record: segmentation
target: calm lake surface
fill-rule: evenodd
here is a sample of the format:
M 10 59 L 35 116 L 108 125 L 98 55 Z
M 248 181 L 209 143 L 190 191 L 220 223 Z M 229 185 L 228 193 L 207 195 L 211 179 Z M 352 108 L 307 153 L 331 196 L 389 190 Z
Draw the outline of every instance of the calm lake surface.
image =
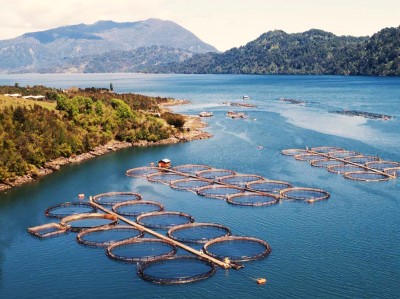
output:
M 400 78 L 387 78 L 320 76 L 167 75 L 111 74 L 28 74 L 24 75 L 1 75 L 0 84 L 13 84 L 18 82 L 21 86 L 39 84 L 60 88 L 79 87 L 108 87 L 112 81 L 115 92 L 129 92 L 172 97 L 191 100 L 191 104 L 173 108 L 178 113 L 196 114 L 202 111 L 213 111 L 214 117 L 206 119 L 209 125 L 207 130 L 215 136 L 210 139 L 181 144 L 146 148 L 132 148 L 113 153 L 76 165 L 71 165 L 34 183 L 0 194 L 0 298 L 271 298 L 396 298 L 400 292 L 400 179 L 383 182 L 357 182 L 281 155 L 282 149 L 321 146 L 336 146 L 400 162 Z M 215 276 L 198 283 L 175 286 L 159 286 L 144 281 L 137 276 L 135 266 L 111 261 L 102 250 L 81 246 L 76 242 L 74 233 L 41 241 L 27 233 L 27 228 L 54 221 L 45 217 L 43 212 L 48 206 L 77 199 L 79 193 L 93 195 L 110 191 L 132 191 L 141 193 L 145 199 L 159 201 L 170 211 L 180 211 L 191 214 L 197 222 L 217 222 L 229 227 L 233 234 L 257 237 L 270 243 L 273 251 L 267 259 L 248 263 L 241 271 L 219 269 Z M 270 179 L 287 181 L 296 186 L 321 188 L 331 193 L 330 200 L 313 204 L 286 202 L 270 207 L 249 208 L 231 206 L 220 200 L 200 197 L 192 193 L 173 190 L 167 186 L 125 176 L 125 171 L 130 168 L 148 165 L 165 157 L 170 158 L 174 164 L 206 164 L 218 168 L 232 169 L 238 172 L 258 174 Z M 342 108 L 386 114 L 396 117 L 390 121 L 372 120 L 329 113 Z M 240 99 L 246 94 L 257 108 L 229 107 L 221 103 Z M 249 117 L 244 120 L 226 118 L 227 110 L 245 111 Z M 306 105 L 295 105 L 277 101 L 281 96 L 307 101 Z M 259 286 L 253 281 L 253 277 L 264 277 L 268 279 L 267 285 Z

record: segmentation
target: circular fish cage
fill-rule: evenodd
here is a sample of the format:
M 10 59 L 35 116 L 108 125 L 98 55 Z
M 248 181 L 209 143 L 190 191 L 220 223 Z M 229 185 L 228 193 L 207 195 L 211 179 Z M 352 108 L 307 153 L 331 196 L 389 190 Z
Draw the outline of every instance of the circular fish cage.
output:
M 322 146 L 320 147 L 314 147 L 310 149 L 313 151 L 323 153 L 327 153 L 337 151 L 344 151 L 344 149 L 343 148 L 327 146 Z
M 141 200 L 142 198 L 141 194 L 130 192 L 110 192 L 108 193 L 99 194 L 94 196 L 93 197 L 93 201 L 97 203 L 98 204 L 108 206 L 112 206 L 118 203 L 135 200 Z
M 276 204 L 279 202 L 279 197 L 275 195 L 271 194 L 258 194 L 244 193 L 246 194 L 241 194 L 229 196 L 227 199 L 228 204 L 243 206 L 266 206 Z
M 368 162 L 380 161 L 380 158 L 376 156 L 357 156 L 353 157 L 349 157 L 344 160 L 358 164 L 364 164 Z
M 388 161 L 380 160 L 382 161 L 377 161 L 367 162 L 366 165 L 367 167 L 383 171 L 385 169 L 389 168 L 393 168 L 400 167 L 400 162 Z
M 114 215 L 95 213 L 84 213 L 86 214 L 81 214 L 68 216 L 61 219 L 60 224 L 64 226 L 68 227 L 68 229 L 74 232 L 79 232 L 85 229 L 93 228 L 108 225 L 115 225 L 119 219 Z
M 318 154 L 306 153 L 308 154 L 304 154 L 296 155 L 294 157 L 296 160 L 303 161 L 322 160 L 326 159 L 327 158 Z
M 349 164 L 344 164 L 342 165 L 334 165 L 327 167 L 327 170 L 332 173 L 336 173 L 341 174 L 348 172 L 359 171 L 364 171 L 365 169 L 361 167 Z
M 144 280 L 158 284 L 180 284 L 196 282 L 206 279 L 214 275 L 216 271 L 216 265 L 198 257 L 178 255 L 180 256 L 175 256 L 139 263 L 137 267 L 137 274 Z
M 117 204 L 112 207 L 112 211 L 122 216 L 131 216 L 135 217 L 146 213 L 163 211 L 164 207 L 161 203 L 153 201 L 135 200 L 131 201 L 130 201 L 119 203 Z
M 222 199 L 226 200 L 225 199 L 232 195 L 236 194 L 240 194 L 244 192 L 244 190 L 238 187 L 234 187 L 219 185 L 212 185 L 210 186 L 206 186 L 198 189 L 197 192 L 199 195 L 211 198 Z
M 172 181 L 180 180 L 183 179 L 187 178 L 187 176 L 179 174 L 173 173 L 156 173 L 147 176 L 148 181 L 153 182 L 161 183 L 169 185 Z
M 264 180 L 262 181 L 254 182 L 247 184 L 247 188 L 253 190 L 261 192 L 272 193 L 279 193 L 279 191 L 285 189 L 293 187 L 290 183 L 282 181 Z
M 166 258 L 175 255 L 177 251 L 177 249 L 175 245 L 171 243 L 164 240 L 152 238 L 136 238 L 138 239 L 127 240 L 112 244 L 106 248 L 106 252 L 107 256 L 115 260 L 130 263 L 135 263 L 143 261 L 149 261 L 153 260 Z
M 208 181 L 200 179 L 194 178 L 186 178 L 188 179 L 177 180 L 170 183 L 171 188 L 188 191 L 196 192 L 199 188 L 212 185 L 212 183 Z
M 161 170 L 159 168 L 155 167 L 140 167 L 136 168 L 130 169 L 126 171 L 126 175 L 132 177 L 146 177 L 151 174 L 160 173 L 161 173 Z
M 384 169 L 384 172 L 390 175 L 395 177 L 399 177 L 400 175 L 400 167 L 390 167 L 392 168 L 388 168 Z
M 362 155 L 361 153 L 353 151 L 342 150 L 340 151 L 335 151 L 327 153 L 330 156 L 335 157 L 341 159 L 342 159 L 354 156 L 358 156 Z
M 297 187 L 299 188 L 288 188 L 280 191 L 280 193 L 281 197 L 287 199 L 292 200 L 305 201 L 310 203 L 321 200 L 328 199 L 330 196 L 330 194 L 324 190 L 311 188 L 301 188 Z
M 228 236 L 231 234 L 231 230 L 227 227 L 223 225 L 214 223 L 192 223 L 176 226 L 170 229 L 167 234 L 170 238 L 180 242 L 202 244 L 206 243 L 211 240 L 224 236 Z
M 48 207 L 45 211 L 45 215 L 49 217 L 55 218 L 59 218 L 60 219 L 68 216 L 73 215 L 84 213 L 95 213 L 97 212 L 97 208 L 88 203 L 84 202 L 67 202 Z
M 192 164 L 184 164 L 186 165 L 181 165 L 173 167 L 172 169 L 176 171 L 189 174 L 193 174 L 193 175 L 197 172 L 212 169 L 212 167 L 206 165 Z
M 344 163 L 333 159 L 324 159 L 322 160 L 311 160 L 310 163 L 311 166 L 318 167 L 328 168 L 330 166 L 339 166 L 344 165 Z
M 265 257 L 269 255 L 271 251 L 270 245 L 266 242 L 260 239 L 255 238 L 251 237 L 233 236 L 228 236 L 226 237 L 221 237 L 206 243 L 203 248 L 204 252 L 212 257 L 220 259 L 229 258 L 230 261 L 235 262 L 243 262 L 257 260 Z
M 222 177 L 218 180 L 223 183 L 236 186 L 245 187 L 249 183 L 261 180 L 265 180 L 265 178 L 261 176 L 257 175 L 249 174 L 238 174 L 236 175 L 231 175 L 223 177 Z
M 90 229 L 86 229 L 82 231 L 77 235 L 77 239 L 78 243 L 88 246 L 95 247 L 105 247 L 109 246 L 114 243 L 120 242 L 129 239 L 133 239 L 143 237 L 144 233 L 131 226 L 105 226 L 103 227 L 94 228 Z
M 284 155 L 289 156 L 294 156 L 303 154 L 307 154 L 308 152 L 307 150 L 301 149 L 285 149 L 287 150 L 283 150 L 280 152 Z
M 343 174 L 344 177 L 348 179 L 360 181 L 373 182 L 381 181 L 385 181 L 390 179 L 390 177 L 385 175 L 370 171 L 354 171 L 352 172 L 347 172 Z
M 196 172 L 196 175 L 203 178 L 211 180 L 218 180 L 218 179 L 223 177 L 232 175 L 236 175 L 237 173 L 231 170 L 221 169 L 211 169 L 207 170 Z
M 175 212 L 166 211 L 162 212 L 154 212 L 143 214 L 137 217 L 137 223 L 148 228 L 163 229 L 168 229 L 178 225 L 194 222 L 194 218 L 190 215 L 182 212 Z

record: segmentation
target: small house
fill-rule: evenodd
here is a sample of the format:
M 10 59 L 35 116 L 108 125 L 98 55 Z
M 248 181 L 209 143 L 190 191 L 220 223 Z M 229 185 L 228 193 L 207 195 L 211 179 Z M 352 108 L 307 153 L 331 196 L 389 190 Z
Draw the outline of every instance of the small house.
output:
M 26 99 L 41 100 L 45 100 L 46 97 L 42 95 L 35 95 L 37 96 L 31 95 L 27 95 L 29 96 L 23 96 L 22 98 Z
M 5 96 L 16 98 L 20 98 L 23 96 L 20 94 L 16 93 L 14 94 L 5 94 Z
M 171 165 L 171 160 L 167 159 L 163 159 L 158 162 L 158 167 L 165 168 L 169 168 Z

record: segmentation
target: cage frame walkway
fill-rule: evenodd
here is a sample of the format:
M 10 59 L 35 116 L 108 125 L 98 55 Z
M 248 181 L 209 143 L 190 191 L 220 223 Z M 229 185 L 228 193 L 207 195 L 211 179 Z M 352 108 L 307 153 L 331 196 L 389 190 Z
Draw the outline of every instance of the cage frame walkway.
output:
M 278 193 L 265 191 L 261 191 L 256 189 L 250 188 L 247 183 L 245 186 L 240 186 L 233 184 L 226 183 L 221 181 L 217 178 L 211 179 L 198 176 L 197 173 L 186 173 L 178 171 L 172 168 L 162 167 L 149 167 L 153 169 L 157 169 L 161 173 L 170 173 L 184 176 L 188 179 L 193 179 L 209 183 L 209 186 L 215 185 L 216 186 L 222 186 L 242 190 L 244 195 L 246 192 L 271 197 L 276 199 L 276 203 L 279 203 L 280 200 L 285 199 L 280 192 Z M 137 169 L 143 169 L 146 167 L 139 167 L 126 170 L 125 174 L 131 177 L 130 172 Z M 253 183 L 265 181 L 278 182 L 276 181 L 265 178 L 258 181 L 251 182 Z M 308 200 L 307 203 L 313 203 L 320 200 Z M 330 196 L 329 192 L 327 192 L 328 196 L 321 199 L 328 199 Z M 173 189 L 172 185 L 175 181 L 171 181 L 169 185 Z M 182 181 L 186 179 L 180 179 L 176 181 Z M 294 188 L 292 184 L 288 183 L 292 188 Z M 229 196 L 228 196 L 223 200 L 227 200 Z M 147 176 L 138 176 L 147 178 Z M 261 205 L 252 205 L 255 206 L 263 206 Z M 306 149 L 301 151 L 306 152 Z M 209 170 L 213 169 L 211 166 Z M 240 172 L 236 174 L 241 175 Z M 195 193 L 201 195 L 196 191 Z M 185 165 L 179 165 L 184 167 Z M 191 189 L 186 191 L 192 191 Z M 320 190 L 319 188 L 315 190 Z M 245 206 L 250 206 L 249 204 Z
M 232 188 L 236 188 L 241 189 L 244 191 L 255 193 L 263 195 L 266 195 L 276 197 L 274 198 L 279 199 L 281 198 L 279 195 L 275 194 L 256 190 L 246 187 L 239 186 L 222 182 L 216 179 L 214 180 L 208 179 L 201 177 L 198 176 L 194 174 L 187 173 L 183 173 L 172 169 L 159 167 L 160 172 L 167 172 L 184 175 L 188 178 L 193 178 L 201 180 L 209 183 L 212 184 L 224 186 Z
M 368 171 L 370 171 L 378 174 L 383 175 L 389 178 L 390 179 L 396 179 L 397 177 L 388 173 L 386 173 L 377 169 L 372 168 L 362 164 L 357 163 L 341 158 L 330 155 L 326 153 L 305 149 L 306 152 L 310 154 L 315 154 L 328 159 L 332 159 L 343 163 L 346 164 L 348 164 L 362 168 Z
M 209 262 L 214 264 L 224 269 L 228 269 L 232 268 L 236 270 L 243 268 L 243 265 L 239 265 L 239 264 L 222 261 L 207 254 L 202 251 L 197 250 L 193 248 L 175 240 L 146 227 L 139 224 L 104 207 L 99 204 L 95 203 L 91 195 L 89 198 L 89 203 L 98 209 L 102 211 L 107 214 L 112 215 L 116 217 L 120 220 L 133 227 L 145 233 L 147 233 L 157 238 L 168 242 L 192 254 L 208 261 Z

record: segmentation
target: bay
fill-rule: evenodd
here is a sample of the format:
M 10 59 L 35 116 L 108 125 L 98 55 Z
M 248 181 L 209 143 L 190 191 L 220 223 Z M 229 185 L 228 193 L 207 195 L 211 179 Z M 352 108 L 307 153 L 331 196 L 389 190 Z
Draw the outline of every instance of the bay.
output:
M 213 111 L 214 117 L 206 119 L 209 125 L 207 131 L 215 135 L 211 139 L 179 144 L 147 148 L 130 148 L 75 165 L 66 166 L 60 171 L 31 184 L 0 194 L 0 298 L 75 298 L 84 296 L 88 298 L 116 298 L 136 296 L 142 298 L 288 298 L 395 298 L 400 291 L 400 257 L 399 180 L 371 183 L 351 181 L 280 154 L 282 149 L 321 146 L 336 146 L 378 156 L 386 160 L 400 161 L 400 78 L 321 76 L 178 75 L 104 74 L 17 74 L 0 76 L 0 84 L 13 84 L 18 82 L 21 86 L 39 84 L 58 88 L 79 87 L 108 87 L 112 81 L 115 92 L 131 92 L 191 100 L 190 104 L 172 108 L 179 113 L 196 114 L 202 111 Z M 111 191 L 132 191 L 141 193 L 145 199 L 160 201 L 169 211 L 180 211 L 191 214 L 197 222 L 217 222 L 229 227 L 233 234 L 257 237 L 269 242 L 272 248 L 272 254 L 266 259 L 245 264 L 245 268 L 239 271 L 219 269 L 214 277 L 198 283 L 175 286 L 160 286 L 145 282 L 136 275 L 134 265 L 118 263 L 107 258 L 103 250 L 81 246 L 75 240 L 75 234 L 40 241 L 27 233 L 26 228 L 52 221 L 42 213 L 48 206 L 77 199 L 79 193 L 93 195 Z M 270 179 L 288 181 L 297 186 L 320 188 L 331 193 L 329 200 L 311 205 L 287 201 L 272 207 L 248 208 L 231 206 L 219 200 L 200 197 L 192 193 L 173 190 L 166 186 L 124 176 L 128 168 L 148 165 L 165 157 L 170 158 L 174 165 L 193 163 L 234 170 L 243 173 L 258 174 Z M 328 112 L 346 109 L 387 114 L 396 117 L 387 121 L 345 116 Z M 230 107 L 222 103 L 239 100 L 246 94 L 255 108 Z M 244 111 L 248 119 L 232 119 L 225 116 L 227 110 Z M 279 101 L 280 96 L 306 101 L 305 105 L 294 105 Z M 253 277 L 267 277 L 267 285 L 259 286 L 253 281 Z

